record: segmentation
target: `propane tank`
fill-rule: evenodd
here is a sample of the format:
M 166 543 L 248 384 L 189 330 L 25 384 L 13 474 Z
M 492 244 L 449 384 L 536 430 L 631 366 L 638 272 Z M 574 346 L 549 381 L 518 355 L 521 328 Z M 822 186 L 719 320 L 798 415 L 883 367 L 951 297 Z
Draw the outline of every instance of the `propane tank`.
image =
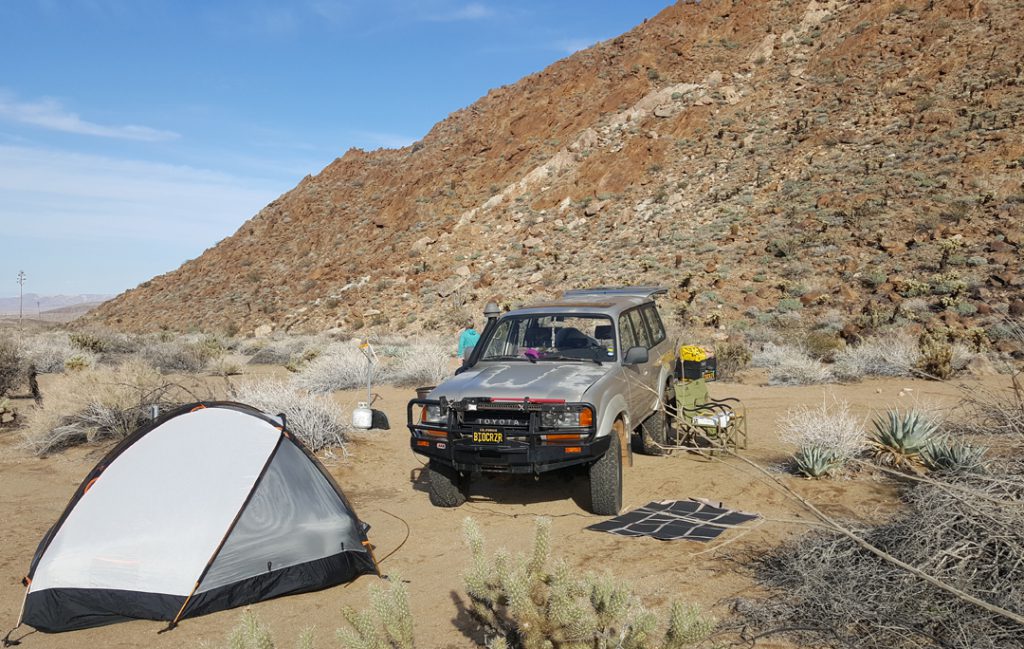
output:
M 359 402 L 357 406 L 352 413 L 352 426 L 357 429 L 369 430 L 372 426 L 373 414 L 372 410 L 367 402 Z

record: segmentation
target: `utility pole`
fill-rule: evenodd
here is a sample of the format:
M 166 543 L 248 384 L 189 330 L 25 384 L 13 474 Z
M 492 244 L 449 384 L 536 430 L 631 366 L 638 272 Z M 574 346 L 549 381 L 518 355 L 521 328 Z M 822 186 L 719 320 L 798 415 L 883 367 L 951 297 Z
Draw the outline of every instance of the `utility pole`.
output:
M 23 327 L 23 287 L 26 280 L 26 275 L 23 270 L 19 270 L 17 277 L 17 281 L 19 285 L 19 332 Z

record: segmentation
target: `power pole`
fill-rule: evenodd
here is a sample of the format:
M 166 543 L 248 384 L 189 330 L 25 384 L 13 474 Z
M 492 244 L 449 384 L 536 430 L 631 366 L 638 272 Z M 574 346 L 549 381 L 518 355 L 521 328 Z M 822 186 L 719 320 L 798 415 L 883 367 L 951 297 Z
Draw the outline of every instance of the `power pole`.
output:
M 19 270 L 17 277 L 17 281 L 19 284 L 19 332 L 23 327 L 23 286 L 26 280 L 26 275 L 23 270 Z

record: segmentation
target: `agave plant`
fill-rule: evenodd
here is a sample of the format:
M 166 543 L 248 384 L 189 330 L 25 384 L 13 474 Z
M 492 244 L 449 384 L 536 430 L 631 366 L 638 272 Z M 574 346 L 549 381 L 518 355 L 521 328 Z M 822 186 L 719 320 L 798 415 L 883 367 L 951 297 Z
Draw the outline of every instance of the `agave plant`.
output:
M 962 472 L 979 472 L 983 470 L 985 465 L 983 457 L 987 451 L 987 447 L 973 446 L 959 442 L 951 442 L 947 439 L 933 441 L 921 453 L 921 459 L 924 465 L 931 470 L 936 470 Z
M 898 409 L 889 409 L 884 417 L 879 417 L 874 420 L 874 430 L 869 441 L 873 455 L 879 462 L 898 468 L 917 470 L 923 463 L 921 454 L 933 441 L 938 425 L 914 409 L 902 414 Z
M 835 450 L 812 445 L 801 447 L 793 457 L 796 471 L 810 478 L 818 478 L 829 475 L 844 463 Z

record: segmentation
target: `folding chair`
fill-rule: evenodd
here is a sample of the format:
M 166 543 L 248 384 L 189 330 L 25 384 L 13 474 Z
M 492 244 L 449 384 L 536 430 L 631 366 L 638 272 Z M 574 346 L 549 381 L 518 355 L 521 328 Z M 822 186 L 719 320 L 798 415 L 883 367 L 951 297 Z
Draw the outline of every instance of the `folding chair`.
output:
M 706 449 L 712 457 L 716 451 L 745 449 L 747 445 L 747 421 L 745 408 L 740 400 L 735 398 L 713 399 L 709 397 L 706 379 L 683 379 L 675 384 L 676 401 L 674 423 L 678 444 L 702 452 Z

